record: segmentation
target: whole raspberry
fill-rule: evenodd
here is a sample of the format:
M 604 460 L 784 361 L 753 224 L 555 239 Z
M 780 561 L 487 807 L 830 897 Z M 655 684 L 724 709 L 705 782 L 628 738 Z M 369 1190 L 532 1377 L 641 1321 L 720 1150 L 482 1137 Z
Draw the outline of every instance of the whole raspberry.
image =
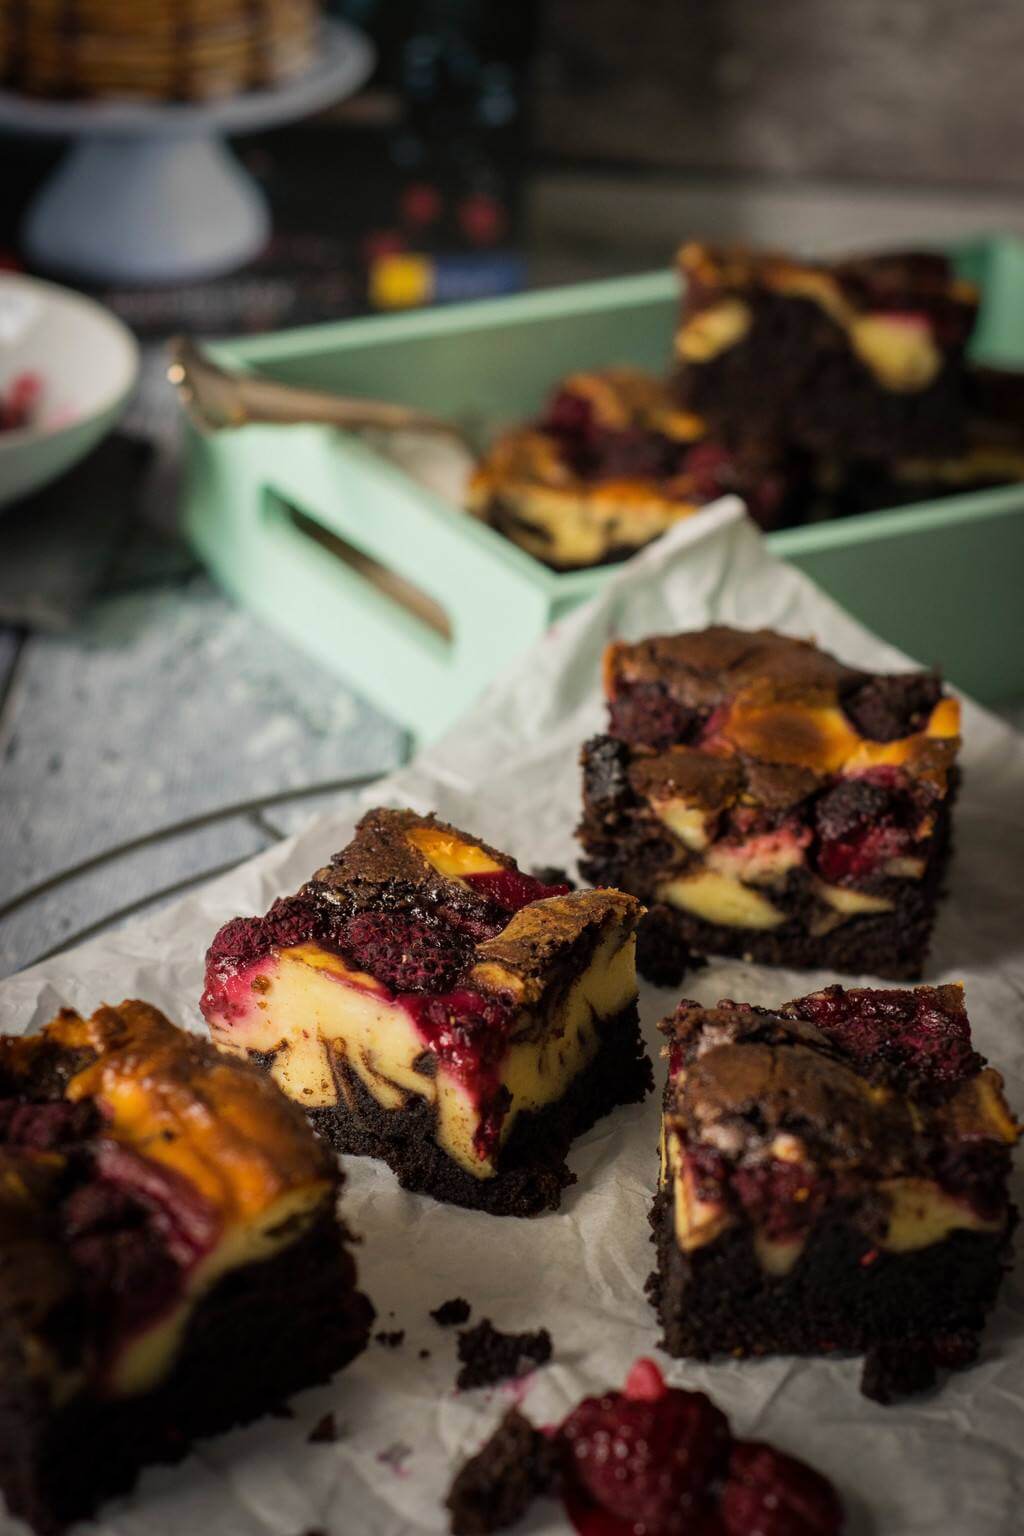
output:
M 452 935 L 406 913 L 362 913 L 339 925 L 335 940 L 344 953 L 357 965 L 393 991 L 431 993 L 447 991 L 457 979 L 465 964 L 464 951 Z
M 704 1394 L 669 1388 L 658 1398 L 647 1394 L 652 1383 L 635 1381 L 632 1386 L 645 1388 L 640 1398 L 617 1393 L 583 1400 L 564 1422 L 560 1433 L 567 1453 L 566 1478 L 602 1509 L 630 1523 L 631 1530 L 641 1536 L 693 1536 L 710 1510 L 716 1487 L 728 1464 L 730 1437 L 727 1419 Z
M 216 933 L 207 953 L 207 966 L 221 973 L 236 970 L 249 963 L 261 959 L 269 950 L 270 942 L 266 933 L 263 919 L 258 917 L 236 917 L 228 922 Z
M 275 947 L 288 948 L 301 944 L 315 936 L 320 925 L 318 913 L 310 901 L 299 896 L 276 899 L 263 919 L 265 934 Z
M 759 1442 L 736 1442 L 733 1447 L 729 1465 L 729 1476 L 722 1493 L 720 1515 L 727 1536 L 838 1536 L 843 1524 L 842 1508 L 835 1492 L 828 1480 L 802 1462 Z

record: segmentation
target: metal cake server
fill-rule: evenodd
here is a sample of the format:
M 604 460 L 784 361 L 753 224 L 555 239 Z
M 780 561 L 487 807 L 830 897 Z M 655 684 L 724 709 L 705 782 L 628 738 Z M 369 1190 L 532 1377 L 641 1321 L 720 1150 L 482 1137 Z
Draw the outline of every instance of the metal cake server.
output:
M 168 342 L 171 360 L 166 373 L 193 425 L 204 434 L 257 422 L 285 424 L 320 423 L 351 431 L 372 430 L 390 433 L 409 431 L 445 436 L 472 447 L 464 430 L 456 423 L 409 406 L 374 399 L 344 396 L 285 384 L 259 374 L 225 369 L 208 357 L 189 337 L 179 336 Z

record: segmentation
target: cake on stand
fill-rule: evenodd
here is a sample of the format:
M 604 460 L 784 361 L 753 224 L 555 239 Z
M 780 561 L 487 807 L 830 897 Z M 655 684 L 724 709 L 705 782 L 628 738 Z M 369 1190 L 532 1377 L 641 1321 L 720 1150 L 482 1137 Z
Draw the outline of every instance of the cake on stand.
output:
M 30 262 L 39 269 L 98 283 L 153 284 L 201 280 L 234 269 L 260 253 L 270 233 L 270 219 L 263 193 L 226 146 L 224 136 L 263 129 L 311 114 L 354 93 L 367 78 L 374 63 L 374 48 L 361 32 L 339 21 L 326 21 L 316 62 L 304 73 L 281 84 L 209 102 L 52 101 L 0 90 L 0 126 L 20 133 L 68 136 L 76 141 L 29 208 L 22 230 L 22 246 Z

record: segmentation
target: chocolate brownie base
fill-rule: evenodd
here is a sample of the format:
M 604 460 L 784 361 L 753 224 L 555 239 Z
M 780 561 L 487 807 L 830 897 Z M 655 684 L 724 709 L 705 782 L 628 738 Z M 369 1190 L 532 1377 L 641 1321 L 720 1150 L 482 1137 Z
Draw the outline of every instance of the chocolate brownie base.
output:
M 131 1487 L 143 1466 L 182 1460 L 194 1440 L 252 1420 L 275 1408 L 296 1391 L 323 1382 L 365 1348 L 375 1311 L 366 1297 L 354 1289 L 355 1269 L 332 1212 L 324 1215 L 303 1238 L 266 1262 L 247 1266 L 224 1277 L 197 1306 L 172 1373 L 160 1386 L 142 1395 L 115 1400 L 80 1395 L 54 1415 L 36 1385 L 25 1377 L 15 1336 L 0 1323 L 0 1484 L 9 1510 L 45 1536 L 91 1514 L 102 1501 Z
M 904 1376 L 904 1388 L 929 1386 L 936 1366 L 968 1365 L 976 1356 L 980 1334 L 1008 1264 L 1017 1212 L 1012 1207 L 1007 1230 L 996 1235 L 962 1231 L 916 1252 L 896 1254 L 877 1250 L 866 1235 L 839 1219 L 816 1228 L 791 1272 L 781 1277 L 768 1276 L 758 1262 L 748 1231 L 734 1230 L 687 1256 L 677 1244 L 672 1199 L 663 1192 L 656 1195 L 651 1216 L 658 1265 L 646 1289 L 665 1333 L 661 1345 L 673 1356 L 707 1360 L 714 1356 L 815 1355 L 868 1352 L 867 1385 L 882 1388 L 869 1394 L 886 1401 L 886 1385 Z M 880 1360 L 886 1365 L 884 1382 L 871 1381 Z M 902 1362 L 913 1362 L 913 1371 L 901 1371 Z
M 927 389 L 903 393 L 885 389 L 847 346 L 841 333 L 811 300 L 764 295 L 755 302 L 753 327 L 745 340 L 707 361 L 677 370 L 676 392 L 680 407 L 706 419 L 731 448 L 742 448 L 750 438 L 794 444 L 813 453 L 860 456 L 891 462 L 893 458 L 951 456 L 966 448 L 966 404 L 963 371 L 957 362 L 945 365 Z M 833 335 L 834 346 L 822 346 L 825 331 Z
M 576 1180 L 564 1162 L 572 1141 L 618 1105 L 640 1102 L 653 1087 L 653 1075 L 640 1032 L 636 1003 L 598 1026 L 601 1042 L 597 1055 L 561 1098 L 544 1109 L 520 1113 L 500 1156 L 498 1173 L 490 1179 L 477 1179 L 454 1162 L 434 1140 L 434 1111 L 423 1099 L 415 1099 L 401 1110 L 383 1110 L 353 1073 L 344 1073 L 345 1104 L 308 1111 L 313 1127 L 343 1154 L 380 1158 L 393 1170 L 403 1187 L 461 1206 L 501 1215 L 531 1216 L 559 1207 L 563 1190 Z
M 773 890 L 770 898 L 791 913 L 789 921 L 765 931 L 709 923 L 667 904 L 657 904 L 659 947 L 638 942 L 637 961 L 639 973 L 654 985 L 664 985 L 661 955 L 672 950 L 667 936 L 673 933 L 679 955 L 717 955 L 740 958 L 751 963 L 802 969 L 819 968 L 842 974 L 867 974 L 890 980 L 913 981 L 922 976 L 951 853 L 952 812 L 959 786 L 959 775 L 952 771 L 948 795 L 937 810 L 927 867 L 921 879 L 888 880 L 879 891 L 894 903 L 892 911 L 848 918 L 829 932 L 815 935 L 808 925 L 815 907 L 813 879 L 803 870 L 792 871 L 782 892 Z M 580 861 L 580 873 L 596 886 L 609 885 L 633 893 L 650 903 L 663 872 L 657 867 L 670 848 L 666 840 L 639 822 L 634 838 L 599 842 L 599 822 L 590 837 L 591 856 Z M 585 817 L 584 832 L 590 831 Z

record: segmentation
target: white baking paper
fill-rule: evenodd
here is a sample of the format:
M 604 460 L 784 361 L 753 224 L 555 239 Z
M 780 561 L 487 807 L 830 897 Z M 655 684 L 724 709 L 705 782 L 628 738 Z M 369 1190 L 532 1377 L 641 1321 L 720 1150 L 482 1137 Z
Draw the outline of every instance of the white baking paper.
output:
M 479 1445 L 513 1398 L 540 1424 L 557 1420 L 581 1395 L 620 1383 L 636 1355 L 655 1354 L 673 1383 L 706 1389 L 730 1416 L 737 1433 L 765 1438 L 812 1461 L 837 1482 L 854 1536 L 1007 1536 L 1024 1528 L 1024 1299 L 1019 1279 L 1009 1277 L 977 1366 L 925 1397 L 885 1409 L 860 1397 L 858 1361 L 669 1362 L 655 1350 L 658 1331 L 642 1290 L 652 1260 L 647 1215 L 657 1171 L 658 1097 L 618 1111 L 580 1141 L 569 1159 L 578 1179 L 559 1212 L 526 1222 L 466 1212 L 401 1191 L 388 1169 L 367 1160 L 349 1159 L 344 1210 L 361 1237 L 360 1272 L 383 1329 L 406 1331 L 397 1350 L 375 1344 L 331 1385 L 299 1396 L 292 1420 L 270 1419 L 205 1444 L 178 1468 L 148 1471 L 133 1495 L 109 1506 L 97 1528 L 127 1536 L 349 1536 L 444 1530 L 443 1496 L 454 1466 Z M 773 559 L 736 502 L 728 501 L 684 524 L 623 568 L 600 597 L 562 622 L 440 742 L 363 799 L 431 809 L 532 863 L 572 863 L 578 803 L 577 747 L 603 725 L 597 665 L 605 641 L 721 621 L 811 636 L 853 664 L 898 668 L 906 659 L 868 634 L 794 570 Z M 965 779 L 949 898 L 939 921 L 929 980 L 964 979 L 977 1043 L 1005 1072 L 1012 1102 L 1024 1109 L 1024 739 L 970 704 L 965 714 Z M 101 1001 L 141 995 L 196 1029 L 204 948 L 220 923 L 234 914 L 262 911 L 274 896 L 291 891 L 349 837 L 355 817 L 350 805 L 175 905 L 14 977 L 0 988 L 0 1020 L 6 1030 L 34 1030 L 63 1003 L 88 1011 Z M 455 1339 L 430 1321 L 428 1310 L 459 1294 L 503 1329 L 549 1327 L 555 1342 L 553 1363 L 512 1386 L 460 1394 L 454 1390 Z M 686 992 L 706 1002 L 725 996 L 772 1005 L 834 979 L 719 961 L 686 983 Z M 650 1046 L 657 1050 L 656 1022 L 677 999 L 648 987 L 640 1000 Z M 545 1502 L 521 1529 L 534 1534 L 565 1530 L 560 1506 Z M 307 1433 L 327 1409 L 335 1410 L 342 1437 L 334 1445 L 308 1445 Z

